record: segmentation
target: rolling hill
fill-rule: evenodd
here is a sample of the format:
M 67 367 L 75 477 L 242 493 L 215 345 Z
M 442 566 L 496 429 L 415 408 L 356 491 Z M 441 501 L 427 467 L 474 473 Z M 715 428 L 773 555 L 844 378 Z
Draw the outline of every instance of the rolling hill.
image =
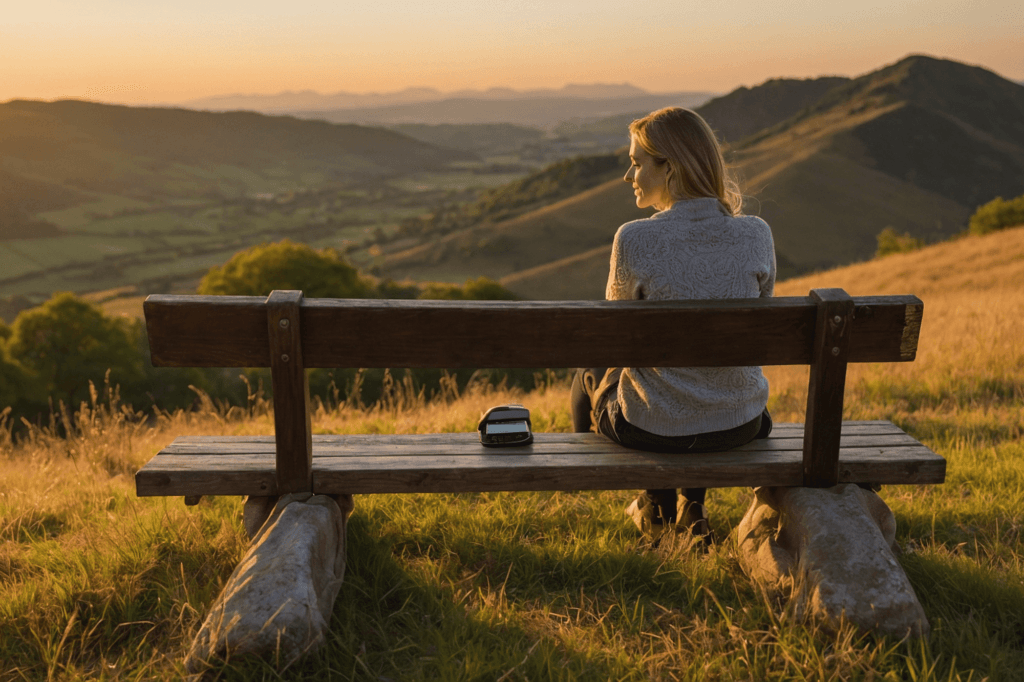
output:
M 575 257 L 582 251 L 606 247 L 619 224 L 642 217 L 648 213 L 635 208 L 631 188 L 619 179 L 612 179 L 576 195 L 496 224 L 486 223 L 447 234 L 422 245 L 389 255 L 386 262 L 385 271 L 389 277 L 459 282 L 482 274 L 492 278 L 499 278 L 565 258 Z M 608 258 L 606 254 L 603 277 L 607 277 Z M 604 282 L 602 278 L 600 289 L 602 298 Z M 601 217 L 595 222 L 595 214 Z
M 466 152 L 436 147 L 389 130 L 243 112 L 214 113 L 172 109 L 113 106 L 73 100 L 50 102 L 14 100 L 0 105 L 0 211 L 0 239 L 20 236 L 39 228 L 40 221 L 29 218 L 31 214 L 79 204 L 103 194 L 144 201 L 195 198 L 213 195 L 240 196 L 274 184 L 314 187 L 326 181 L 385 176 L 439 167 L 454 160 L 475 158 Z
M 710 124 L 721 142 L 728 144 L 740 143 L 744 138 L 771 127 L 797 114 L 818 101 L 830 90 L 851 80 L 844 77 L 833 76 L 810 79 L 773 79 L 753 88 L 741 87 L 723 96 L 710 100 L 697 110 Z
M 1024 87 L 978 67 L 922 56 L 913 56 L 853 80 L 825 78 L 802 82 L 770 81 L 756 88 L 737 91 L 698 108 L 713 127 L 739 137 L 729 154 L 748 199 L 745 212 L 763 216 L 773 228 L 782 278 L 870 258 L 876 247 L 876 235 L 887 226 L 934 243 L 962 231 L 976 206 L 996 196 L 1015 196 L 1024 192 Z M 612 184 L 517 218 L 515 224 L 494 226 L 494 234 L 503 236 L 501 254 L 532 253 L 532 258 L 486 255 L 468 239 L 461 240 L 462 250 L 422 249 L 419 267 L 404 258 L 398 271 L 439 278 L 466 263 L 482 269 L 477 273 L 500 278 L 510 289 L 530 298 L 599 298 L 607 275 L 607 246 L 628 210 L 615 208 L 615 200 L 632 203 L 626 183 Z M 552 221 L 561 206 L 571 206 L 578 249 L 565 255 L 565 246 L 546 249 L 544 234 L 565 232 L 568 228 Z M 764 129 L 750 135 L 736 112 L 753 111 Z M 790 99 L 780 103 L 781 92 L 790 92 Z M 460 240 L 450 234 L 447 244 Z

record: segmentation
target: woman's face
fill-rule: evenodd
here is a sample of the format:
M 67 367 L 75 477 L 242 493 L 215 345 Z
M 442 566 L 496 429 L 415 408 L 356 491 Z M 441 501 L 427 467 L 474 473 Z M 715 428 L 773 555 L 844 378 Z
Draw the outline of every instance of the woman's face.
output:
M 668 208 L 674 203 L 668 190 L 667 176 L 669 167 L 667 162 L 659 163 L 638 143 L 635 137 L 631 137 L 631 142 L 629 155 L 632 163 L 623 180 L 632 184 L 636 198 L 636 204 L 638 208 L 653 207 L 658 210 L 663 210 Z

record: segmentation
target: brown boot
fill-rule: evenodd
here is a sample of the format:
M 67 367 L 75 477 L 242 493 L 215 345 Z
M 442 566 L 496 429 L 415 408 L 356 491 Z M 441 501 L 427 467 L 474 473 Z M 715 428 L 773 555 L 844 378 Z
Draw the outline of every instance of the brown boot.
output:
M 686 497 L 680 495 L 679 506 L 680 511 L 677 522 L 677 527 L 680 532 L 688 531 L 696 538 L 700 540 L 705 551 L 715 541 L 713 533 L 708 520 L 707 508 L 702 504 L 689 501 Z

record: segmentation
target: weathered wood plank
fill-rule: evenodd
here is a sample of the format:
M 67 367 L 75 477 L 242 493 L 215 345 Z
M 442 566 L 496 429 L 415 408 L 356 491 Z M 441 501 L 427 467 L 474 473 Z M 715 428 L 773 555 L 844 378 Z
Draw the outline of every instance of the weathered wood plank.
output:
M 521 454 L 542 454 L 563 453 L 584 455 L 612 452 L 638 452 L 618 445 L 602 437 L 567 439 L 538 439 L 536 433 L 533 445 L 503 449 L 482 447 L 476 434 L 447 434 L 449 438 L 441 439 L 418 436 L 406 436 L 385 441 L 374 438 L 360 438 L 347 442 L 331 442 L 313 441 L 313 458 L 332 457 L 452 454 L 456 456 L 467 455 L 482 455 L 501 456 Z M 233 442 L 170 444 L 156 456 L 175 455 L 202 457 L 241 454 L 271 454 L 275 452 L 273 443 L 240 440 Z M 903 432 L 878 435 L 855 435 L 844 437 L 841 442 L 844 448 L 868 447 L 892 447 L 918 444 L 917 440 Z M 771 438 L 746 444 L 735 449 L 740 452 L 802 449 L 804 440 L 795 432 L 791 438 Z M 450 436 L 465 436 L 456 439 Z
M 390 457 L 383 467 L 380 458 L 368 458 L 362 467 L 358 461 L 329 459 L 318 462 L 314 472 L 314 489 L 320 492 L 470 492 L 474 491 L 624 489 L 659 487 L 719 487 L 777 485 L 800 485 L 802 454 L 799 450 L 773 452 L 717 453 L 713 456 L 645 454 L 641 456 L 617 454 L 599 455 L 586 459 L 571 455 L 555 455 L 461 458 L 439 456 L 426 463 L 423 458 Z M 901 455 L 903 448 L 885 449 L 859 449 L 841 454 L 844 470 L 855 476 L 870 475 L 870 482 L 887 483 L 912 482 L 942 482 L 946 461 L 921 446 L 909 446 L 908 455 Z M 861 478 L 849 478 L 841 482 L 862 482 Z
M 478 438 L 476 432 L 466 433 L 396 434 L 316 434 L 312 436 L 314 444 L 347 443 L 374 443 L 398 441 L 412 437 L 432 442 L 448 442 L 452 439 L 465 438 Z M 906 433 L 888 420 L 872 420 L 870 421 L 844 421 L 842 425 L 842 435 L 883 435 L 895 433 L 901 434 Z M 172 445 L 230 442 L 274 443 L 274 435 L 217 435 L 213 436 L 185 435 L 174 438 Z M 595 439 L 606 440 L 602 437 L 592 433 L 583 434 L 571 433 L 536 433 L 536 437 L 545 441 L 558 442 L 588 442 Z M 804 425 L 800 423 L 775 423 L 769 439 L 783 437 L 794 438 L 802 438 Z
M 811 297 L 818 303 L 805 420 L 803 469 L 805 487 L 832 487 L 838 482 L 838 456 L 842 419 L 846 372 L 851 341 L 851 330 L 854 313 L 854 300 L 843 289 L 816 289 L 811 291 Z
M 198 467 L 177 465 L 172 461 L 155 458 L 135 474 L 136 494 L 141 497 L 146 496 L 236 495 L 278 496 L 275 460 L 271 455 L 249 456 L 248 461 L 231 464 L 226 461 L 222 467 Z
M 150 295 L 143 303 L 152 362 L 156 366 L 201 367 L 269 367 L 270 357 L 268 332 L 266 322 L 265 299 L 246 296 L 210 296 Z
M 306 367 L 510 367 L 633 366 L 709 366 L 810 364 L 816 305 L 807 297 L 705 301 L 478 301 L 396 301 L 337 299 L 306 299 L 302 304 L 303 348 Z M 154 365 L 163 366 L 270 366 L 264 301 L 257 297 L 151 295 L 144 305 Z M 916 296 L 855 297 L 854 342 L 850 350 L 851 363 L 913 360 L 919 330 L 919 301 Z M 700 328 L 700 335 L 686 332 Z
M 266 300 L 266 321 L 269 341 L 271 374 L 273 386 L 274 415 L 276 439 L 277 489 L 279 493 L 305 492 L 311 490 L 312 478 L 311 460 L 312 452 L 308 381 L 304 365 L 300 318 L 300 311 L 303 295 L 301 291 L 288 291 L 274 290 Z
M 581 456 L 577 454 L 467 456 L 322 458 L 314 460 L 314 491 L 324 493 L 475 492 L 506 490 L 567 490 L 644 488 L 653 485 L 683 487 L 716 487 L 774 485 L 801 485 L 802 452 L 795 450 L 669 455 L 631 451 Z M 211 457 L 198 466 L 194 457 L 169 455 L 156 458 L 136 476 L 138 495 L 274 494 L 273 459 L 268 455 L 235 455 Z M 944 480 L 945 460 L 922 445 L 889 448 L 857 448 L 840 451 L 840 482 L 913 483 L 938 483 Z

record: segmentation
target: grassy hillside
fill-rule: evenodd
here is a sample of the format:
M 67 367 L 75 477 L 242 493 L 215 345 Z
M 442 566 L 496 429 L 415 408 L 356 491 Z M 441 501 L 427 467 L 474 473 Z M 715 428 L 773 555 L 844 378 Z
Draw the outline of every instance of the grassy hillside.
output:
M 548 263 L 516 272 L 501 279 L 501 284 L 523 299 L 534 300 L 597 300 L 605 298 L 605 287 L 609 274 L 611 250 L 611 245 L 604 245 Z
M 753 88 L 741 87 L 723 96 L 715 98 L 704 104 L 697 110 L 713 128 L 721 141 L 727 144 L 740 143 L 743 139 L 760 131 L 774 126 L 786 120 L 819 101 L 830 90 L 849 81 L 846 77 L 821 77 L 812 79 L 771 79 Z
M 279 676 L 263 665 L 235 662 L 225 670 L 224 679 L 651 680 L 678 679 L 1000 681 L 1020 679 L 1024 658 L 1024 375 L 1024 226 L 784 282 L 778 292 L 797 296 L 816 286 L 842 286 L 852 293 L 916 293 L 926 304 L 919 356 L 914 363 L 852 366 L 847 383 L 846 415 L 853 419 L 890 418 L 949 460 L 947 482 L 940 486 L 888 486 L 880 493 L 896 514 L 900 559 L 933 626 L 929 640 L 910 644 L 844 629 L 834 633 L 796 619 L 787 606 L 752 586 L 738 568 L 732 532 L 751 498 L 748 490 L 722 489 L 709 492 L 710 515 L 721 540 L 706 556 L 682 543 L 651 552 L 638 549 L 636 531 L 622 513 L 632 491 L 447 495 L 358 496 L 349 528 L 348 565 L 325 649 Z M 40 427 L 17 443 L 0 433 L 0 679 L 165 679 L 181 675 L 180 660 L 214 596 L 245 550 L 239 498 L 214 498 L 188 509 L 177 499 L 135 498 L 131 473 L 177 434 L 269 433 L 272 422 L 266 401 L 254 400 L 250 410 L 219 410 L 207 402 L 198 412 L 160 415 L 148 423 L 101 400 L 79 414 L 68 439 Z M 529 395 L 478 386 L 427 401 L 411 392 L 369 409 L 346 405 L 315 411 L 314 428 L 319 433 L 472 431 L 483 408 L 520 399 L 531 408 L 537 431 L 568 430 L 567 387 L 556 384 Z M 801 421 L 807 382 L 805 369 L 769 368 L 771 411 L 779 421 Z
M 393 126 L 394 130 L 413 138 L 438 146 L 481 154 L 495 155 L 515 151 L 528 144 L 539 142 L 546 134 L 540 129 L 504 123 L 459 125 L 453 124 L 440 124 L 406 123 Z
M 493 224 L 483 223 L 475 227 L 463 229 L 417 247 L 389 255 L 385 266 L 388 275 L 392 277 L 449 281 L 461 281 L 471 275 L 482 273 L 491 278 L 497 278 L 567 257 L 610 243 L 620 224 L 651 214 L 636 208 L 630 187 L 620 179 L 612 179 L 579 194 L 511 219 Z

